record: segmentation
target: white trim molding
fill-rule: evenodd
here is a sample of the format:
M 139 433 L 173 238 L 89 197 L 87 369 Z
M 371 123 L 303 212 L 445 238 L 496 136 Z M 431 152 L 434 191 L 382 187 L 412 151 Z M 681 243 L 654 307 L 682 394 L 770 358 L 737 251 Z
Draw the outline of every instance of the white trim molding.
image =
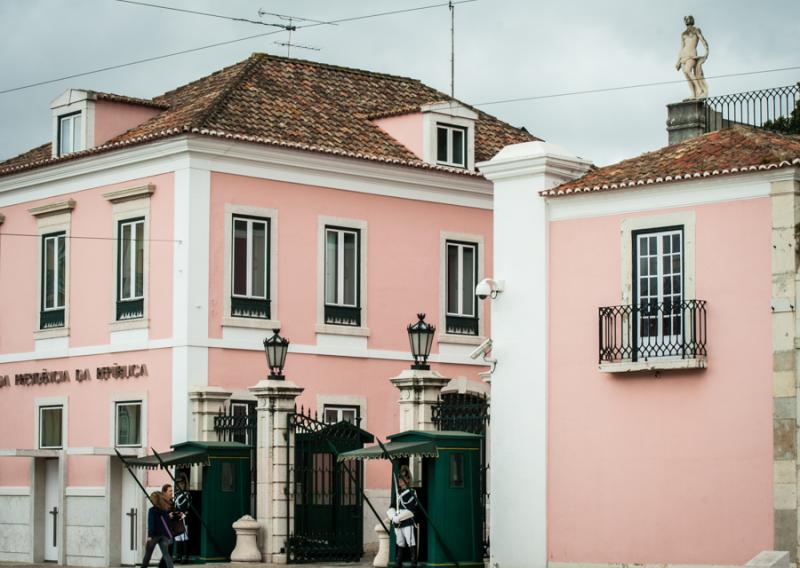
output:
M 452 334 L 448 334 L 446 325 L 447 307 L 447 245 L 448 241 L 454 241 L 470 243 L 476 245 L 478 259 L 476 285 L 485 277 L 485 239 L 484 235 L 446 231 L 442 230 L 440 234 L 439 252 L 440 256 L 439 301 L 439 312 L 440 330 L 438 337 L 438 343 L 448 343 L 460 345 L 478 345 L 483 341 L 485 333 L 485 302 L 477 300 L 478 336 Z
M 69 422 L 68 417 L 68 397 L 64 396 L 56 396 L 52 397 L 34 397 L 34 436 L 33 447 L 39 450 L 54 451 L 61 453 L 69 448 L 68 439 Z M 43 407 L 61 407 L 62 411 L 62 419 L 61 444 L 60 448 L 40 448 L 40 412 Z
M 475 124 L 478 117 L 478 113 L 453 100 L 423 105 L 421 109 L 423 120 L 423 159 L 428 163 L 437 164 L 437 128 L 438 124 L 463 128 L 466 132 L 466 159 L 465 170 L 475 170 Z
M 227 203 L 224 207 L 224 265 L 222 277 L 223 281 L 223 308 L 222 327 L 238 327 L 265 330 L 279 329 L 281 325 L 278 315 L 278 256 L 279 252 L 278 241 L 278 213 L 277 209 Z M 266 319 L 235 317 L 231 315 L 231 283 L 233 276 L 232 246 L 233 218 L 237 215 L 241 215 L 260 218 L 269 220 L 269 284 L 270 318 Z
M 109 402 L 110 411 L 109 438 L 109 448 L 116 448 L 120 450 L 131 450 L 137 453 L 141 447 L 145 449 L 149 447 L 148 440 L 148 391 L 142 392 L 113 392 Z M 129 403 L 140 403 L 140 443 L 136 445 L 117 446 L 117 405 L 120 403 Z
M 315 327 L 316 333 L 358 336 L 365 337 L 369 336 L 367 301 L 368 295 L 367 270 L 368 248 L 368 224 L 366 220 L 361 220 L 321 215 L 318 218 L 317 276 L 317 323 Z M 355 229 L 359 231 L 359 280 L 360 326 L 333 325 L 325 323 L 324 309 L 325 305 L 325 260 L 326 228 L 329 226 L 348 229 Z
M 76 202 L 71 199 L 48 204 L 32 208 L 27 211 L 37 219 L 37 304 L 36 325 L 33 332 L 35 341 L 69 336 L 70 313 L 70 276 L 71 254 L 71 218 Z M 43 253 L 42 238 L 47 234 L 64 232 L 65 260 L 65 272 L 64 325 L 58 328 L 40 329 L 43 296 L 42 292 L 43 276 Z M 46 345 L 37 346 L 38 351 L 47 350 Z
M 153 184 L 143 185 L 102 194 L 104 198 L 110 202 L 112 207 L 112 232 L 115 245 L 113 255 L 113 272 L 114 276 L 111 297 L 111 307 L 109 323 L 109 328 L 112 333 L 127 330 L 149 328 L 149 314 L 150 292 L 149 286 L 150 246 L 150 198 L 156 189 Z M 144 219 L 143 236 L 144 240 L 143 247 L 144 260 L 143 265 L 143 313 L 141 318 L 118 320 L 116 316 L 119 287 L 119 224 L 123 221 L 138 218 Z

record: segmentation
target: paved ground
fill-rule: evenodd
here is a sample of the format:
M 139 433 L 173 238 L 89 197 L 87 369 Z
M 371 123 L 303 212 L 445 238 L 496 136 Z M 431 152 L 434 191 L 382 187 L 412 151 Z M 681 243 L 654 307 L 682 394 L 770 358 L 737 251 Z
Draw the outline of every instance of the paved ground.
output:
M 193 566 L 200 568 L 286 568 L 287 565 L 283 564 L 279 565 L 275 564 L 249 563 L 211 563 L 203 565 L 199 564 Z M 373 556 L 367 556 L 358 563 L 337 563 L 303 564 L 301 568 L 339 568 L 372 566 Z M 59 565 L 52 563 L 36 564 L 22 563 L 0 562 L 0 568 L 54 568 Z M 151 568 L 157 568 L 157 563 L 151 563 Z M 189 566 L 193 565 L 182 565 L 179 564 L 175 567 Z M 68 566 L 58 568 L 74 568 Z

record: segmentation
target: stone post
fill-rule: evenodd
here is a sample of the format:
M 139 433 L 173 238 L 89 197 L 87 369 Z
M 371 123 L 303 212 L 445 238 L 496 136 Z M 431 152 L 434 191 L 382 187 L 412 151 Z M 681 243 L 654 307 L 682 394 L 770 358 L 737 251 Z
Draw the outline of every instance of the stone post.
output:
M 441 389 L 451 380 L 432 370 L 424 370 L 406 369 L 390 380 L 400 392 L 399 409 L 399 423 L 400 431 L 413 430 L 428 431 L 437 430 L 432 420 L 432 408 L 438 401 Z M 415 486 L 421 481 L 421 463 L 420 459 L 410 458 L 409 463 Z
M 257 399 L 258 429 L 258 440 L 257 457 L 258 461 L 257 498 L 257 515 L 262 528 L 261 532 L 260 545 L 263 563 L 286 564 L 288 559 L 286 547 L 289 532 L 293 525 L 293 500 L 292 481 L 289 476 L 289 467 L 294 458 L 293 454 L 288 451 L 292 434 L 288 422 L 289 416 L 294 410 L 296 398 L 303 392 L 303 388 L 288 380 L 265 379 L 249 389 Z
M 413 430 L 437 430 L 432 421 L 432 408 L 438 401 L 440 390 L 451 380 L 432 370 L 422 370 L 406 369 L 390 380 L 400 392 L 400 431 Z
M 190 439 L 194 441 L 217 441 L 217 436 L 214 430 L 214 418 L 219 414 L 220 410 L 232 393 L 216 386 L 192 388 L 188 394 L 191 407 L 191 420 Z
M 697 100 L 693 99 L 667 105 L 668 115 L 667 121 L 668 141 L 669 145 L 677 144 L 691 138 L 702 135 L 707 131 L 715 131 L 720 129 L 723 125 L 721 113 L 707 107 L 705 100 Z

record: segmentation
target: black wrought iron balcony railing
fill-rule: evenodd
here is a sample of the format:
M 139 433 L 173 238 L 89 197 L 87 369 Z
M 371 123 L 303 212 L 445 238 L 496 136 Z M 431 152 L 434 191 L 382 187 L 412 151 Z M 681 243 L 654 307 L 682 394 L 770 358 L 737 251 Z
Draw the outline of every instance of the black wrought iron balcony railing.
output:
M 325 323 L 334 325 L 351 326 L 357 327 L 361 325 L 361 309 L 358 307 L 343 306 L 326 304 L 324 310 Z
M 778 129 L 782 120 L 788 120 L 800 99 L 800 84 L 724 95 L 709 98 L 705 100 L 705 132 L 710 132 L 739 125 L 770 129 Z
M 694 359 L 706 356 L 706 300 L 687 300 L 675 301 L 667 300 L 662 302 L 643 301 L 638 304 L 602 307 L 599 308 L 599 363 L 610 363 L 646 361 L 657 358 Z
M 65 310 L 63 309 L 46 310 L 40 311 L 40 329 L 43 330 L 64 327 L 65 323 Z
M 143 299 L 136 300 L 132 300 L 118 301 L 116 307 L 116 315 L 117 321 L 122 321 L 142 318 L 144 313 L 143 306 L 144 308 Z
M 271 301 L 268 299 L 246 298 L 231 296 L 231 315 L 234 317 L 263 319 L 269 319 L 270 315 Z

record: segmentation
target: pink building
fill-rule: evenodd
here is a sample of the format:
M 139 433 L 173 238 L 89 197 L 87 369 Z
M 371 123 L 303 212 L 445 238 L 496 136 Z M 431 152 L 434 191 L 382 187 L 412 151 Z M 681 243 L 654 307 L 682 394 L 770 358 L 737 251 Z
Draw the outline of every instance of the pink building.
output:
M 388 380 L 410 363 L 405 325 L 420 311 L 439 327 L 431 361 L 444 376 L 474 379 L 485 368 L 466 356 L 489 333 L 489 314 L 473 295 L 475 283 L 492 271 L 492 184 L 476 171 L 474 163 L 491 159 L 502 147 L 535 138 L 411 79 L 257 54 L 244 61 L 151 100 L 69 89 L 52 104 L 53 140 L 0 165 L 0 560 L 88 565 L 140 562 L 144 504 L 114 455 L 114 447 L 134 456 L 204 436 L 196 410 L 209 401 L 246 407 L 255 400 L 249 389 L 267 374 L 262 342 L 276 328 L 292 341 L 285 374 L 305 389 L 298 402 L 330 421 L 360 419 L 363 427 L 381 437 L 398 430 L 397 391 Z M 370 464 L 366 474 L 367 494 L 381 504 L 388 498 L 386 469 Z M 151 472 L 146 485 L 156 487 L 167 478 Z
M 695 137 L 598 170 L 558 146 L 537 142 L 509 146 L 479 169 L 495 183 L 494 276 L 505 281 L 506 290 L 492 303 L 494 355 L 499 362 L 492 379 L 492 562 L 502 567 L 618 566 L 624 564 L 743 564 L 764 550 L 798 551 L 797 386 L 797 227 L 800 222 L 800 141 L 795 137 L 736 127 Z

